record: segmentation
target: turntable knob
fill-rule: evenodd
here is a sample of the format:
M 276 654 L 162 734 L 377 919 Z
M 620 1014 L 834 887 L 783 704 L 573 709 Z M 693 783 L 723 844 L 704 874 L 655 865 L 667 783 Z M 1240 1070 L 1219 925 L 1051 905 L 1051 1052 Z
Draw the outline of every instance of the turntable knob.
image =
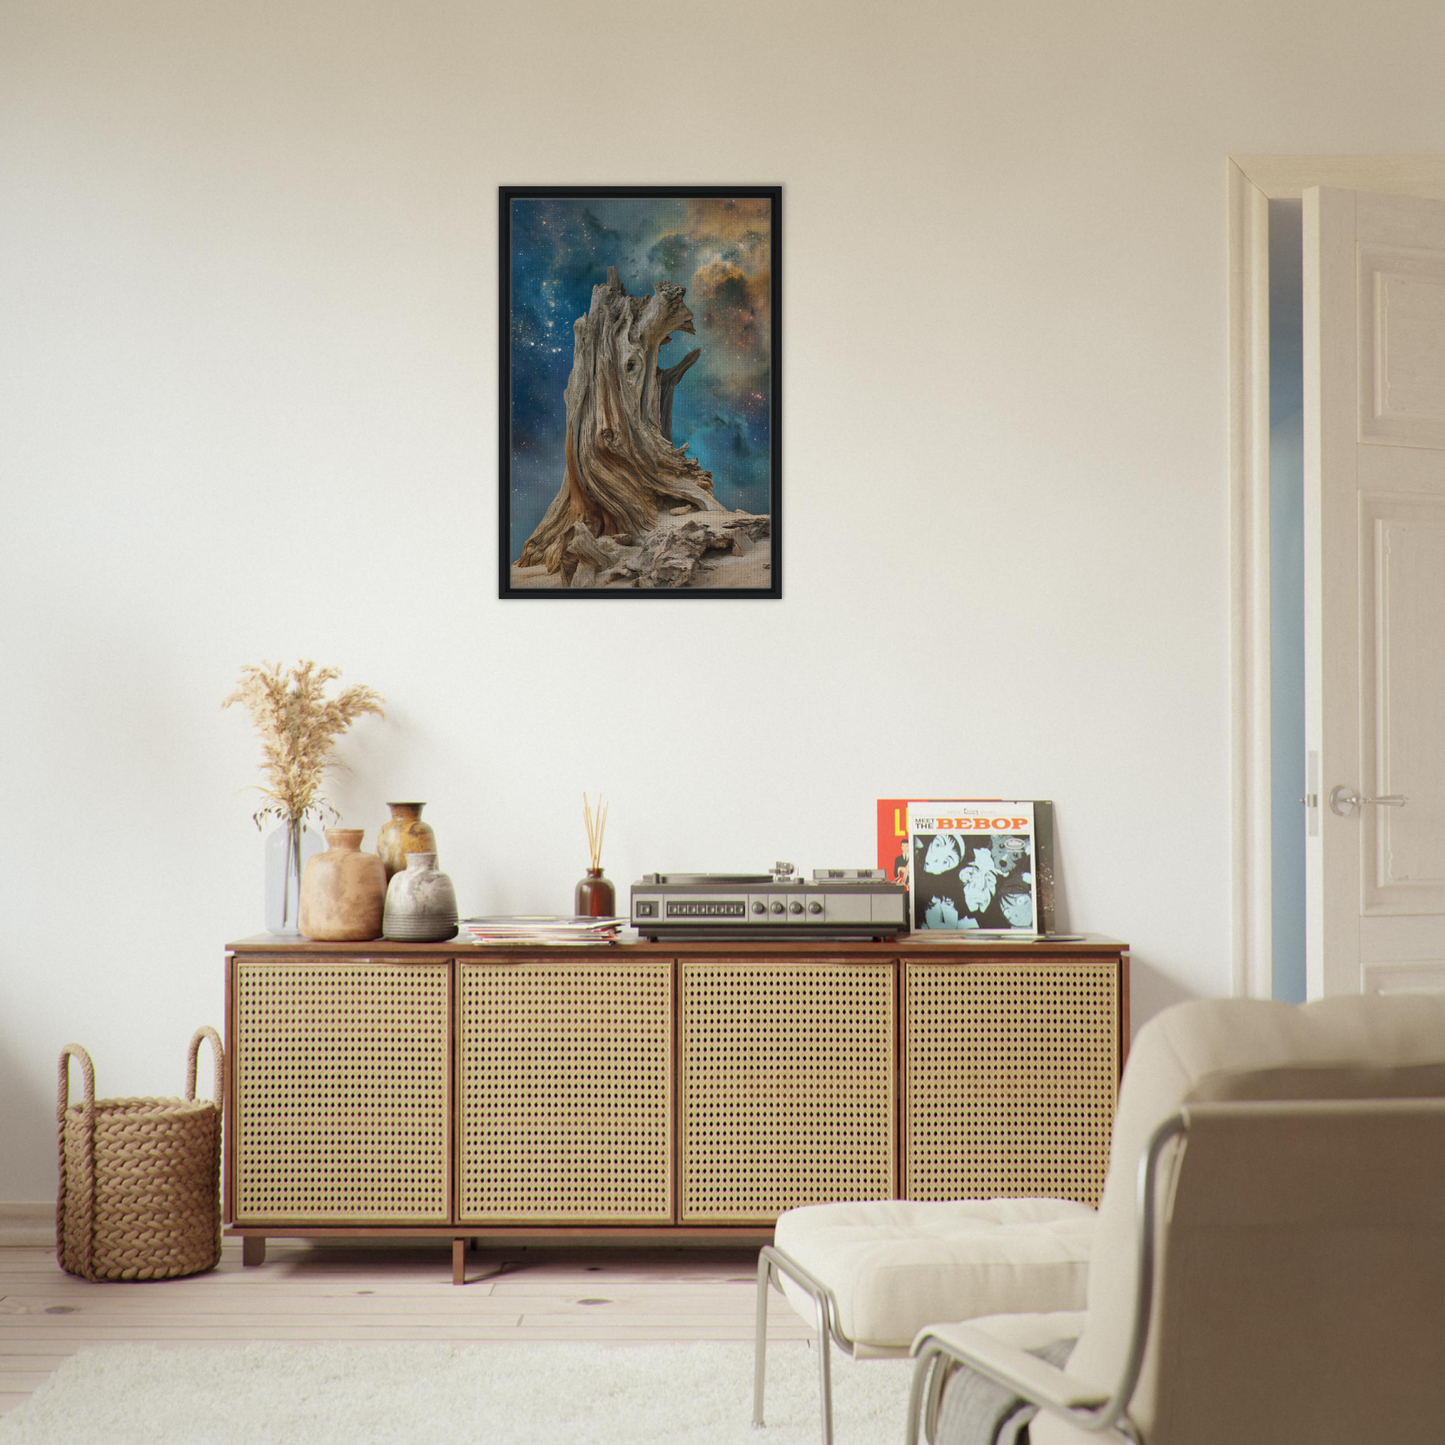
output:
M 808 911 L 812 914 L 816 915 L 820 914 L 824 911 L 822 902 L 817 901 L 811 901 L 808 906 Z
M 803 904 L 798 901 L 794 901 L 789 905 L 790 911 L 794 914 L 802 914 L 804 910 Z
M 785 913 L 785 905 L 780 901 L 776 901 L 771 904 L 771 913 L 779 915 Z
M 754 914 L 764 914 L 767 910 L 767 906 L 762 900 L 757 900 L 752 903 L 751 910 Z

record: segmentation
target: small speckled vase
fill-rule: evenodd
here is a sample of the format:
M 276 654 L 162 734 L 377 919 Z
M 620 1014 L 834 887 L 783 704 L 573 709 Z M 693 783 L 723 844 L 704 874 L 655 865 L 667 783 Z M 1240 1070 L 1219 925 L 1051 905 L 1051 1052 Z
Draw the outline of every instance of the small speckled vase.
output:
M 325 831 L 328 849 L 307 861 L 302 879 L 299 925 L 302 936 L 315 941 L 354 941 L 369 940 L 381 937 L 386 883 L 385 869 L 377 855 L 360 852 L 364 829 L 335 829 Z
M 424 852 L 413 852 L 406 855 L 406 867 L 392 877 L 386 892 L 383 926 L 384 937 L 392 940 L 426 942 L 449 940 L 455 936 L 459 924 L 455 891 L 450 877 L 435 868 L 436 854 Z
M 406 866 L 406 855 L 413 853 L 437 853 L 435 834 L 431 825 L 421 820 L 421 813 L 426 804 L 418 802 L 394 802 L 387 805 L 391 812 L 391 819 L 383 825 L 378 835 L 377 852 L 383 863 L 388 881 Z

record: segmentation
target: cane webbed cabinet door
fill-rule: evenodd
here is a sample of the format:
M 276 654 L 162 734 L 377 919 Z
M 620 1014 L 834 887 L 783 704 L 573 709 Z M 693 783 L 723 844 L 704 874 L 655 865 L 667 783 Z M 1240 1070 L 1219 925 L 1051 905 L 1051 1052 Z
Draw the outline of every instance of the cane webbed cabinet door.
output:
M 648 958 L 631 961 L 549 957 L 532 961 L 459 962 L 458 1072 L 459 1086 L 459 1220 L 465 1223 L 612 1224 L 671 1223 L 673 1215 L 673 960 Z
M 233 978 L 234 1212 L 236 1225 L 282 1221 L 294 1224 L 446 1223 L 450 1209 L 450 965 L 444 962 L 389 962 L 358 959 L 236 959 Z
M 680 960 L 681 1223 L 768 1223 L 787 1208 L 818 1202 L 887 1198 L 895 1194 L 895 988 L 893 963 L 787 959 L 691 958 Z
M 1107 1171 L 1120 1064 L 1119 967 L 1117 959 L 904 963 L 904 1136 L 906 1197 L 921 1200 L 1033 1196 L 1068 1198 L 1097 1205 Z

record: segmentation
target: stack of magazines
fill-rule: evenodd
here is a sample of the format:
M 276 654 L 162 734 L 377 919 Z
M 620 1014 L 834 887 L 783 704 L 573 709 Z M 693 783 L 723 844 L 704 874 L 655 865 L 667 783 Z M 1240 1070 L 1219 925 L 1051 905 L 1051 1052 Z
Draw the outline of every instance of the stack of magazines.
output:
M 460 939 L 478 944 L 505 945 L 588 945 L 615 941 L 620 929 L 627 925 L 628 919 L 611 917 L 573 917 L 549 915 L 504 915 L 464 919 L 460 926 Z

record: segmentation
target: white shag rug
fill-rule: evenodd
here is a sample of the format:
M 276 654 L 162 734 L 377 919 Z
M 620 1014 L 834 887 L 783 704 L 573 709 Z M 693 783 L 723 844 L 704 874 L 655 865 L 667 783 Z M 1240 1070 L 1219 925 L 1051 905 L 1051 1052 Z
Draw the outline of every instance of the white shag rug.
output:
M 774 1445 L 817 1445 L 821 1435 L 817 1356 L 810 1347 L 793 1341 L 769 1346 L 765 1431 L 751 1430 L 752 1348 L 728 1343 L 621 1345 L 569 1342 L 526 1344 L 257 1344 L 233 1348 L 132 1345 L 85 1349 L 66 1362 L 27 1401 L 0 1419 L 0 1445 L 369 1445 Z M 895 1445 L 903 1439 L 911 1361 L 855 1361 L 833 1351 L 835 1445 Z

